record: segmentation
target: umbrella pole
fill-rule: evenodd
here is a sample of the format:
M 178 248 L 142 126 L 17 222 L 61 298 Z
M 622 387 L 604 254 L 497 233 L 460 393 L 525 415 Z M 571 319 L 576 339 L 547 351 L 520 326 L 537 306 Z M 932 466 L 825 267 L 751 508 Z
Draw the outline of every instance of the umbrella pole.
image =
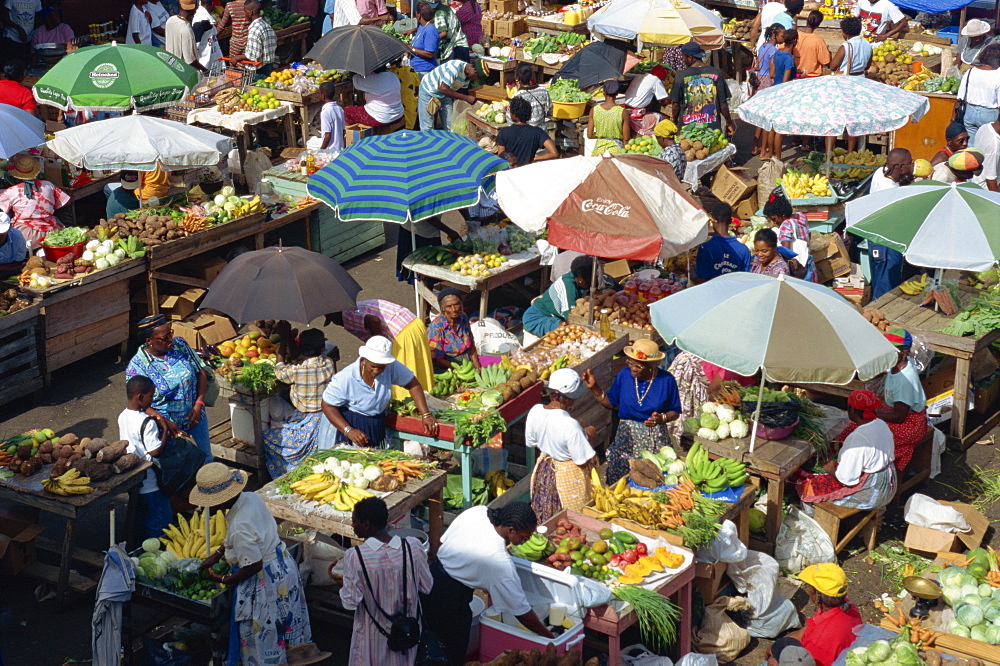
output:
M 756 409 L 755 409 L 753 417 L 750 443 L 749 448 L 749 453 L 753 453 L 755 445 L 757 427 L 761 410 L 762 398 L 765 380 L 765 372 L 763 368 L 761 370 L 761 380 L 758 393 Z
M 943 272 L 942 268 L 935 269 L 934 280 L 932 287 L 932 291 L 941 288 L 942 288 Z M 934 304 L 934 308 L 935 312 L 939 311 L 939 304 L 936 298 Z
M 593 325 L 595 318 L 596 285 L 597 276 L 598 258 L 593 256 L 590 289 L 590 306 L 588 316 L 588 325 Z
M 414 288 L 416 312 L 421 313 L 421 299 L 418 282 L 418 275 L 411 270 Z M 416 251 L 416 239 L 415 222 L 411 220 L 410 224 L 411 246 L 411 253 Z
M 211 518 L 210 507 L 206 506 L 203 511 L 204 513 L 203 518 L 205 534 L 205 545 L 206 551 L 205 556 L 206 560 L 211 554 L 211 539 L 210 520 Z

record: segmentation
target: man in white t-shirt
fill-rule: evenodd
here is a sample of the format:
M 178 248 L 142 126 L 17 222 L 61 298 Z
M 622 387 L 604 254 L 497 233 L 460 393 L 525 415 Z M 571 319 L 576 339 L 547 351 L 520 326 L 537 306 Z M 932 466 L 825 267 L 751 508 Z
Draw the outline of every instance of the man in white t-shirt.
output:
M 669 102 L 669 94 L 664 87 L 663 82 L 667 75 L 665 68 L 658 66 L 653 69 L 664 71 L 655 73 L 651 72 L 643 76 L 634 78 L 626 91 L 623 104 L 628 107 L 640 109 L 644 109 L 650 106 L 654 99 L 662 106 Z
M 327 81 L 322 84 L 319 90 L 324 99 L 324 104 L 320 113 L 320 130 L 321 140 L 320 149 L 334 150 L 338 151 L 344 148 L 344 135 L 345 125 L 344 110 L 335 99 L 335 83 Z
M 888 0 L 878 0 L 874 3 L 869 0 L 858 0 L 853 11 L 853 15 L 859 17 L 862 23 L 862 36 L 871 41 L 879 42 L 894 37 L 907 26 L 907 17 L 897 6 Z
M 1000 119 L 986 125 L 981 126 L 975 135 L 974 147 L 983 153 L 982 172 L 973 178 L 973 182 L 993 192 L 1000 191 L 998 184 L 998 171 L 1000 171 Z
M 165 29 L 166 21 L 170 18 L 170 14 L 159 0 L 147 0 L 145 8 L 150 17 L 152 34 L 151 37 L 153 46 L 164 47 L 166 34 Z
M 143 44 L 152 45 L 151 37 L 152 33 L 151 26 L 151 20 L 145 8 L 146 0 L 134 0 L 133 4 L 130 11 L 127 29 L 126 44 Z
M 787 30 L 795 27 L 795 17 L 802 11 L 804 4 L 803 0 L 784 0 L 784 2 L 778 1 L 772 1 L 765 3 L 752 23 L 750 36 L 748 41 L 755 45 L 755 49 L 759 49 L 764 42 L 764 33 L 768 27 L 776 23 L 781 25 Z
M 356 74 L 353 78 L 354 90 L 365 93 L 365 102 L 364 106 L 349 106 L 345 108 L 345 122 L 349 125 L 361 125 L 373 127 L 391 124 L 403 117 L 404 111 L 401 96 L 401 80 L 392 72 L 384 71 L 363 76 Z
M 199 61 L 195 35 L 191 22 L 196 6 L 196 0 L 180 0 L 180 8 L 177 15 L 168 18 L 165 24 L 165 50 L 200 71 L 207 73 L 206 69 Z
M 165 440 L 164 434 L 154 418 L 146 413 L 150 408 L 155 390 L 154 384 L 148 377 L 137 375 L 130 378 L 126 383 L 126 393 L 128 400 L 128 405 L 118 417 L 119 439 L 129 441 L 127 453 L 132 453 L 147 461 L 158 455 Z M 158 538 L 173 519 L 169 500 L 159 489 L 153 469 L 148 469 L 138 492 L 139 501 L 137 519 L 143 538 Z
M 868 250 L 871 273 L 872 301 L 876 300 L 899 285 L 902 281 L 903 256 L 899 251 L 868 241 Z M 907 149 L 897 148 L 888 152 L 885 166 L 872 174 L 869 194 L 909 184 L 914 180 L 914 161 L 911 154 Z

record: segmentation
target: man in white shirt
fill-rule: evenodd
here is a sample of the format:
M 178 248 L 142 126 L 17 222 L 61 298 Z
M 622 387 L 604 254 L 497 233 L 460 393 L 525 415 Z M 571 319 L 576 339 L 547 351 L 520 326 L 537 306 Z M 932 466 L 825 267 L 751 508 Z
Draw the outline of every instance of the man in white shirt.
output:
M 223 56 L 218 39 L 217 21 L 210 10 L 213 0 L 200 0 L 192 21 L 192 26 L 197 42 L 197 49 L 199 61 L 205 68 L 211 70 L 213 66 L 218 63 Z
M 980 127 L 975 136 L 974 147 L 983 153 L 982 173 L 973 178 L 973 182 L 993 192 L 1000 191 L 998 184 L 998 171 L 1000 171 L 1000 119 Z
M 2 48 L 5 58 L 16 57 L 27 58 L 30 54 L 31 35 L 34 31 L 38 14 L 42 11 L 43 7 L 41 0 L 5 0 L 0 6 L 0 22 L 3 26 L 2 37 Z
M 146 414 L 152 403 L 155 387 L 152 381 L 146 376 L 137 375 L 130 378 L 126 383 L 126 393 L 128 404 L 118 417 L 119 439 L 128 441 L 127 453 L 135 454 L 143 460 L 150 461 L 160 453 L 164 440 L 164 432 L 159 427 L 154 419 Z M 173 517 L 169 500 L 159 489 L 156 476 L 153 469 L 148 469 L 138 492 L 138 504 L 137 521 L 144 538 L 155 538 L 161 535 L 163 529 L 169 525 Z
M 401 80 L 389 71 L 383 71 L 364 76 L 356 74 L 353 78 L 354 90 L 365 93 L 365 102 L 364 106 L 349 106 L 345 108 L 345 122 L 349 125 L 359 124 L 370 127 L 388 125 L 402 118 L 404 113 L 401 95 Z
M 145 8 L 150 18 L 152 35 L 151 37 L 153 46 L 164 47 L 165 43 L 165 25 L 170 16 L 169 13 L 159 0 L 147 0 Z
M 634 109 L 646 109 L 651 106 L 654 100 L 664 107 L 669 101 L 669 95 L 663 84 L 668 72 L 664 67 L 657 65 L 651 72 L 643 76 L 634 78 L 626 91 L 623 104 Z
M 322 149 L 339 151 L 344 149 L 345 118 L 343 109 L 335 98 L 335 83 L 327 81 L 320 85 L 319 91 L 325 100 L 320 113 L 320 140 L 318 148 Z
M 151 20 L 145 8 L 146 0 L 134 0 L 133 4 L 130 11 L 127 29 L 126 44 L 143 44 L 152 45 L 151 37 L 152 33 L 151 26 Z
M 761 10 L 755 18 L 752 24 L 749 42 L 755 45 L 755 49 L 759 49 L 764 42 L 764 33 L 767 28 L 776 23 L 781 25 L 787 30 L 795 27 L 795 17 L 803 10 L 804 0 L 784 0 L 784 2 L 778 1 L 771 1 L 764 4 Z
M 868 241 L 868 249 L 871 272 L 872 302 L 899 285 L 902 281 L 903 256 L 899 251 Z M 907 149 L 897 148 L 888 152 L 885 166 L 873 173 L 869 193 L 871 194 L 911 183 L 914 178 L 913 172 L 914 162 L 911 154 Z
M 862 23 L 862 36 L 871 41 L 880 42 L 896 36 L 907 26 L 907 17 L 897 6 L 888 0 L 878 0 L 874 3 L 869 0 L 858 0 L 853 11 L 853 15 L 859 17 Z
M 191 25 L 191 21 L 196 5 L 196 0 L 180 0 L 180 8 L 178 14 L 167 19 L 165 26 L 165 50 L 172 54 L 187 64 L 203 72 L 207 72 L 206 68 L 199 62 L 194 31 Z

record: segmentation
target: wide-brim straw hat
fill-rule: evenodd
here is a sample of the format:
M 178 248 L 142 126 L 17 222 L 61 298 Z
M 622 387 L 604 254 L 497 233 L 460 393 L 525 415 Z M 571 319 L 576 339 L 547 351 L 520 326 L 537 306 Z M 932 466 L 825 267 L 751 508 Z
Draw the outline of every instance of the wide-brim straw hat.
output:
M 41 163 L 35 158 L 26 154 L 18 154 L 8 161 L 7 172 L 15 178 L 22 180 L 32 180 L 36 178 L 41 171 Z
M 318 663 L 327 659 L 332 656 L 332 652 L 324 651 L 320 651 L 315 643 L 305 643 L 286 647 L 286 659 L 288 666 L 303 666 L 310 664 Z
M 630 358 L 644 362 L 651 362 L 662 361 L 666 355 L 661 351 L 656 343 L 649 339 L 645 338 L 637 339 L 631 346 L 624 347 L 624 353 Z
M 195 485 L 189 493 L 189 499 L 190 503 L 200 507 L 213 507 L 224 503 L 240 494 L 246 486 L 248 481 L 248 473 L 230 468 L 222 463 L 213 462 L 205 465 L 197 472 Z

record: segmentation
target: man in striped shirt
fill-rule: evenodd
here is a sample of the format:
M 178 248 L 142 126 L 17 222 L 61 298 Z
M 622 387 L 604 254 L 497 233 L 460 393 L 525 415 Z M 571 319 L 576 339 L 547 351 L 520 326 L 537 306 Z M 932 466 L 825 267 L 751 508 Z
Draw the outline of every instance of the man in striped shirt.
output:
M 245 0 L 244 5 L 244 11 L 249 24 L 244 52 L 231 55 L 231 60 L 237 62 L 243 60 L 260 64 L 258 66 L 247 65 L 247 69 L 254 70 L 258 79 L 265 77 L 273 71 L 275 65 L 276 41 L 276 35 L 273 29 L 261 15 L 261 5 L 259 0 Z M 232 54 L 234 49 L 230 48 Z
M 231 0 L 226 4 L 222 15 L 216 27 L 217 31 L 221 34 L 227 25 L 231 25 L 231 33 L 229 43 L 229 54 L 242 54 L 246 47 L 248 26 L 249 22 L 246 16 L 244 6 L 244 0 Z
M 426 74 L 420 82 L 418 101 L 418 111 L 421 131 L 434 129 L 436 117 L 440 116 L 442 128 L 446 130 L 451 129 L 453 100 L 460 99 L 472 104 L 476 102 L 475 96 L 458 92 L 468 86 L 471 81 L 479 77 L 485 78 L 485 65 L 477 58 L 474 64 L 461 60 L 451 60 L 443 63 Z

